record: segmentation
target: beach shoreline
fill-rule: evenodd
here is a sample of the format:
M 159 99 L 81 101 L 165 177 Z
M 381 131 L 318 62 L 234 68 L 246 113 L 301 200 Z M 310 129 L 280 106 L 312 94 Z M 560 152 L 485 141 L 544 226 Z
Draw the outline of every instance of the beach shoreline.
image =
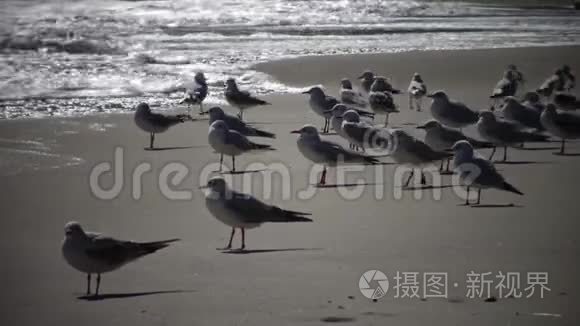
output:
M 322 119 L 310 111 L 304 94 L 278 94 L 263 97 L 273 105 L 247 111 L 244 116 L 260 128 L 276 133 L 277 139 L 259 140 L 278 149 L 261 154 L 241 156 L 235 160 L 240 169 L 255 163 L 285 165 L 291 175 L 291 197 L 282 195 L 280 179 L 272 178 L 273 195 L 264 198 L 264 173 L 230 176 L 235 189 L 242 189 L 250 179 L 254 196 L 288 209 L 312 212 L 314 223 L 270 224 L 247 232 L 247 254 L 227 254 L 215 250 L 227 242 L 230 229 L 213 218 L 206 210 L 200 186 L 205 169 L 220 160 L 207 143 L 207 120 L 187 122 L 157 136 L 156 145 L 167 150 L 147 151 L 148 135 L 135 127 L 132 114 L 109 114 L 69 118 L 0 120 L 0 151 L 14 173 L 0 176 L 0 203 L 4 209 L 0 223 L 0 254 L 5 263 L 0 271 L 4 286 L 0 308 L 1 325 L 68 324 L 99 325 L 169 324 L 173 325 L 288 324 L 315 325 L 339 320 L 356 325 L 378 324 L 575 325 L 579 319 L 576 304 L 580 298 L 578 220 L 578 157 L 553 156 L 555 144 L 534 145 L 535 150 L 510 150 L 510 159 L 518 164 L 501 164 L 497 168 L 526 195 L 518 196 L 492 190 L 483 192 L 483 200 L 489 207 L 469 208 L 449 189 L 442 189 L 437 199 L 434 190 L 400 192 L 393 179 L 397 166 L 381 165 L 380 172 L 369 166 L 352 176 L 370 182 L 377 181 L 385 194 L 378 198 L 377 187 L 369 184 L 356 200 L 347 200 L 338 188 L 318 189 L 312 198 L 302 200 L 295 194 L 311 185 L 308 175 L 312 166 L 297 150 L 296 137 L 289 132 L 306 124 L 322 125 Z M 536 87 L 564 62 L 580 70 L 580 46 L 565 47 L 416 52 L 297 58 L 256 65 L 257 69 L 297 88 L 321 83 L 335 97 L 342 77 L 354 79 L 366 68 L 390 77 L 395 86 L 405 90 L 414 71 L 422 74 L 430 90 L 445 89 L 451 96 L 481 110 L 489 108 L 489 94 L 507 64 L 515 63 L 526 77 L 525 90 Z M 98 301 L 82 300 L 86 277 L 66 265 L 59 252 L 65 223 L 75 219 L 89 230 L 100 231 L 119 238 L 147 241 L 181 237 L 181 242 L 112 273 L 103 275 L 102 293 L 110 295 Z M 543 297 L 501 298 L 495 287 L 491 291 L 497 302 L 485 302 L 486 297 L 467 298 L 467 273 L 521 272 L 523 286 L 528 272 L 548 272 L 550 291 Z M 398 272 L 448 273 L 448 298 L 395 298 L 394 279 Z M 90 174 L 99 163 L 115 164 L 115 150 L 124 152 L 121 168 L 123 187 L 113 199 L 100 199 L 90 186 Z M 392 283 L 386 297 L 374 303 L 359 292 L 359 280 L 365 270 L 381 269 Z M 430 118 L 427 100 L 422 112 L 408 110 L 405 94 L 394 97 L 401 110 L 390 121 L 422 139 L 415 125 Z M 169 199 L 159 185 L 163 168 L 176 162 L 188 167 L 189 174 L 177 184 L 169 184 L 170 190 L 191 192 L 190 199 Z M 139 196 L 135 196 L 134 170 L 145 162 L 152 168 L 142 176 Z M 114 173 L 102 174 L 100 186 L 107 189 L 115 182 Z M 571 142 L 568 151 L 580 154 L 580 142 Z M 83 160 L 73 166 L 47 167 L 67 163 L 74 157 Z M 334 134 L 324 138 L 348 145 Z M 446 185 L 452 176 L 442 176 Z M 328 182 L 336 182 L 331 171 Z M 238 112 L 225 105 L 228 113 Z M 476 136 L 472 127 L 465 131 Z M 183 114 L 184 106 L 174 109 Z

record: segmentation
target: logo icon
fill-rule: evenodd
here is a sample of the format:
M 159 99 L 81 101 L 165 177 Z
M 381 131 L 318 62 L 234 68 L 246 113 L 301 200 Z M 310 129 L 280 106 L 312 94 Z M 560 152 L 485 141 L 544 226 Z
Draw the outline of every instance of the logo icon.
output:
M 389 288 L 389 282 L 387 276 L 382 272 L 378 270 L 369 270 L 362 275 L 359 280 L 359 288 L 361 292 L 366 298 L 376 300 L 381 298 L 385 296 Z

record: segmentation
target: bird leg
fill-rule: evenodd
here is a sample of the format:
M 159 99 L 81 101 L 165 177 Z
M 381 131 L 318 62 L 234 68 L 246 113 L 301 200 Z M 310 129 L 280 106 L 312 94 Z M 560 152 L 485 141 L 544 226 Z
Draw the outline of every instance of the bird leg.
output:
M 468 185 L 467 187 L 466 201 L 465 204 L 466 206 L 470 205 L 469 200 L 470 187 Z
M 387 113 L 386 116 L 384 126 L 387 127 L 389 122 L 389 113 Z
M 481 189 L 482 188 L 478 189 L 478 197 L 476 205 L 479 205 L 481 200 Z
M 200 115 L 203 115 L 207 113 L 203 110 L 203 104 L 202 101 L 199 105 L 200 111 Z
M 409 184 L 414 175 L 414 169 L 413 169 L 410 174 L 405 183 L 404 187 L 408 187 Z
M 422 103 L 422 98 L 417 99 L 415 101 L 415 105 L 417 109 L 418 113 L 419 112 L 421 111 Z
M 321 174 L 321 178 L 319 182 L 319 185 L 325 185 L 326 183 L 326 177 L 327 171 L 326 167 L 324 167 L 322 172 Z
M 232 156 L 232 172 L 235 172 L 235 156 Z
M 223 160 L 224 156 L 222 152 L 220 155 L 220 163 L 219 172 L 222 172 L 223 162 Z
M 230 238 L 227 246 L 223 248 L 218 248 L 218 250 L 227 250 L 231 249 L 232 245 L 233 238 L 235 234 L 235 229 L 236 228 L 232 227 Z
M 155 134 L 154 133 L 150 133 L 150 149 L 153 149 L 154 147 Z
M 452 159 L 448 158 L 447 161 L 446 168 L 445 172 L 450 172 L 450 160 Z
M 244 110 L 240 109 L 239 110 L 238 116 L 240 120 L 243 120 L 243 111 Z
M 421 169 L 420 173 L 421 171 L 421 185 L 426 185 L 427 181 L 426 183 L 426 179 L 425 175 Z
M 441 160 L 440 169 L 441 172 L 445 171 L 443 169 L 444 164 L 444 160 Z
M 245 248 L 245 229 L 243 228 L 241 228 L 242 238 L 242 244 L 240 248 L 242 250 L 246 249 Z
M 409 94 L 409 109 L 412 110 L 413 110 L 413 96 L 410 92 Z
M 504 153 L 503 162 L 506 162 L 507 160 L 507 146 L 504 146 Z
M 91 289 L 91 275 L 89 272 L 87 275 L 87 289 L 86 294 L 87 296 L 90 295 Z
M 492 160 L 493 157 L 496 151 L 496 147 L 494 146 L 491 154 L 488 160 Z
M 97 275 L 97 283 L 96 287 L 95 296 L 98 296 L 99 294 L 100 285 L 101 279 L 101 275 L 99 272 Z
M 560 154 L 564 154 L 565 152 L 565 139 L 563 138 L 562 137 L 561 144 Z

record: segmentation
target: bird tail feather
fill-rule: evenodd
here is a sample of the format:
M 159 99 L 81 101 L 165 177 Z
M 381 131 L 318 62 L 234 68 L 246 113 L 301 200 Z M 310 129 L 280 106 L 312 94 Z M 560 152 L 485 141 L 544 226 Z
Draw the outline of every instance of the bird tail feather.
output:
M 504 181 L 503 186 L 502 184 L 502 189 L 509 192 L 515 193 L 519 195 L 524 195 L 524 194 L 512 185 L 507 182 Z

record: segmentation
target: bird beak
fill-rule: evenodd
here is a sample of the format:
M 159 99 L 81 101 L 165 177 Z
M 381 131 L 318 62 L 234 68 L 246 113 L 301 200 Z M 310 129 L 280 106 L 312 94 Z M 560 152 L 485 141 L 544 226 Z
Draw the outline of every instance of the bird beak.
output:
M 300 134 L 300 130 L 294 130 L 289 133 L 293 134 Z
M 429 94 L 425 96 L 428 96 L 426 97 L 433 98 L 433 94 Z
M 302 94 L 310 94 L 311 92 L 311 90 L 307 90 L 307 91 L 302 92 Z
M 199 189 L 206 189 L 210 188 L 206 185 L 201 185 L 203 186 L 199 186 Z
M 356 77 L 360 80 L 364 78 L 364 74 L 358 77 Z
M 423 129 L 427 128 L 423 125 L 420 125 L 415 128 L 419 129 Z

